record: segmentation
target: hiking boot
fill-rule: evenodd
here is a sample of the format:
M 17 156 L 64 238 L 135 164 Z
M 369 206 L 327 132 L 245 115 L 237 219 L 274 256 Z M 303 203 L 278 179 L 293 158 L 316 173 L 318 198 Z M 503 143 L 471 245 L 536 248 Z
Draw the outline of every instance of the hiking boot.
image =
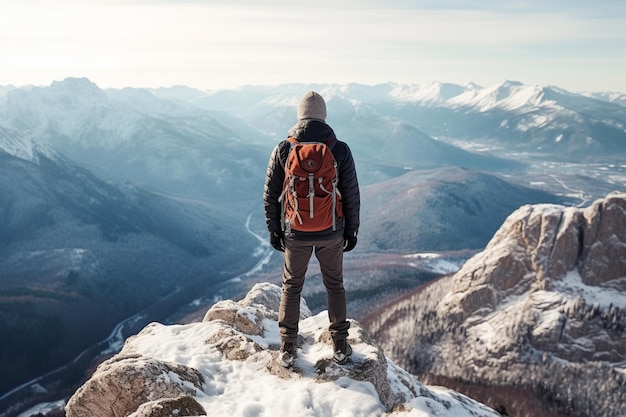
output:
M 337 364 L 342 365 L 348 361 L 348 357 L 352 354 L 352 349 L 349 343 L 346 340 L 334 341 L 334 348 L 335 350 L 333 355 L 333 359 Z
M 292 366 L 296 356 L 296 342 L 282 342 L 279 356 L 279 360 L 281 364 L 284 368 L 288 368 Z

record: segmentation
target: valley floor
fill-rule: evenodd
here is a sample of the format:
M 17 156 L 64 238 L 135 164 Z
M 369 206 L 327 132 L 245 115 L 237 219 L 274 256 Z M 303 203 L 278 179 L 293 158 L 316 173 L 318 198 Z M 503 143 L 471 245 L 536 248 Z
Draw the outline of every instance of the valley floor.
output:
M 527 168 L 523 173 L 517 172 L 499 174 L 505 179 L 523 186 L 534 188 L 553 193 L 557 195 L 579 200 L 578 206 L 583 207 L 588 205 L 596 199 L 603 198 L 612 191 L 622 191 L 626 189 L 626 164 L 621 156 L 600 159 L 592 161 L 568 162 L 546 159 L 545 155 L 519 152 L 509 152 L 464 140 L 450 139 L 441 139 L 444 141 L 469 151 L 480 153 L 485 153 L 527 164 Z

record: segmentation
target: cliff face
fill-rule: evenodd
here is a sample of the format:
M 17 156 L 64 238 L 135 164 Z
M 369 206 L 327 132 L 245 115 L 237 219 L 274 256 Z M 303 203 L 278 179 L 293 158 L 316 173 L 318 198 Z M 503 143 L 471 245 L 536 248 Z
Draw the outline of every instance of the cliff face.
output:
M 614 193 L 584 209 L 547 205 L 524 206 L 509 216 L 484 250 L 468 261 L 458 273 L 429 286 L 408 299 L 387 309 L 379 319 L 368 325 L 374 336 L 400 365 L 420 376 L 452 380 L 465 385 L 481 384 L 493 387 L 518 387 L 529 392 L 529 402 L 543 401 L 546 410 L 573 416 L 620 416 L 626 414 L 626 194 Z M 513 405 L 505 396 L 492 395 L 491 401 L 499 401 L 501 406 L 523 410 L 523 406 Z
M 489 284 L 497 291 L 507 294 L 511 288 L 521 284 L 525 290 L 530 290 L 530 285 L 536 288 L 549 289 L 551 284 L 561 281 L 570 271 L 577 269 L 585 285 L 610 287 L 622 291 L 626 289 L 626 194 L 614 193 L 584 209 L 570 208 L 553 205 L 524 206 L 509 217 L 491 240 L 486 249 L 456 275 L 452 293 L 467 293 L 470 284 Z
M 529 346 L 570 361 L 577 362 L 601 360 L 617 366 L 626 360 L 626 345 L 624 337 L 624 292 L 626 288 L 626 194 L 615 194 L 598 201 L 585 210 L 543 205 L 522 207 L 508 218 L 484 251 L 469 261 L 452 279 L 450 290 L 438 308 L 440 315 L 459 323 L 466 323 L 466 328 L 474 335 L 498 351 L 515 344 L 519 336 L 527 332 Z M 487 342 L 484 335 L 488 329 L 497 337 Z M 509 330 L 504 334 L 495 331 L 502 325 Z
M 284 369 L 278 364 L 277 357 L 279 343 L 277 318 L 281 289 L 272 284 L 258 284 L 239 302 L 228 300 L 217 303 L 209 310 L 201 323 L 168 326 L 152 323 L 136 335 L 127 340 L 121 352 L 98 367 L 94 374 L 72 397 L 66 407 L 67 417 L 146 417 L 211 415 L 222 416 L 285 416 L 304 415 L 327 416 L 380 416 L 399 417 L 411 415 L 449 417 L 497 417 L 496 412 L 458 393 L 445 389 L 425 386 L 386 358 L 382 350 L 359 324 L 353 320 L 348 339 L 354 350 L 351 360 L 346 366 L 336 365 L 331 359 L 332 351 L 326 311 L 313 317 L 304 300 L 301 306 L 300 338 L 298 344 L 298 356 L 292 369 Z

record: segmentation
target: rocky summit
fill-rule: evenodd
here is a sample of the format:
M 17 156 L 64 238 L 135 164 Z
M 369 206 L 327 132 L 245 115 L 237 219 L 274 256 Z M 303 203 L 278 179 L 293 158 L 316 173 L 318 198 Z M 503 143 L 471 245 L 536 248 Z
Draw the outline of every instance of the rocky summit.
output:
M 626 414 L 626 194 L 614 192 L 585 208 L 577 208 L 543 204 L 523 206 L 510 215 L 483 251 L 472 258 L 455 274 L 432 283 L 388 308 L 367 326 L 393 360 L 425 381 L 443 383 L 467 393 L 504 413 L 519 416 L 589 416 L 618 417 Z
M 277 320 L 281 289 L 273 284 L 257 284 L 242 301 L 223 300 L 217 303 L 207 312 L 202 322 L 180 325 L 151 324 L 127 340 L 121 352 L 100 365 L 89 380 L 71 397 L 66 407 L 67 417 L 149 417 L 210 415 L 225 416 L 379 416 L 497 417 L 498 413 L 471 399 L 448 389 L 424 386 L 419 381 L 387 359 L 382 350 L 358 322 L 352 321 L 348 339 L 354 351 L 348 364 L 340 366 L 331 361 L 332 351 L 326 311 L 313 317 L 303 298 L 301 305 L 300 336 L 295 363 L 289 370 L 277 363 L 279 337 Z

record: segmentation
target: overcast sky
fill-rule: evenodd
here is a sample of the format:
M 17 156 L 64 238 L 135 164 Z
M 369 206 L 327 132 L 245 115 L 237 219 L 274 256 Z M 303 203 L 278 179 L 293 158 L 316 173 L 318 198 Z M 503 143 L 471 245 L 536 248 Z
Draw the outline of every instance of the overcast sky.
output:
M 233 88 L 243 85 L 270 85 L 295 82 L 314 83 L 419 83 L 437 81 L 463 84 L 471 81 L 488 87 L 508 79 L 530 84 L 553 85 L 573 91 L 626 91 L 626 1 L 620 0 L 428 0 L 322 0 L 306 2 L 291 0 L 186 0 L 0 0 L 0 85 L 44 85 L 69 77 L 87 77 L 102 88 L 145 87 L 184 85 L 206 90 Z

